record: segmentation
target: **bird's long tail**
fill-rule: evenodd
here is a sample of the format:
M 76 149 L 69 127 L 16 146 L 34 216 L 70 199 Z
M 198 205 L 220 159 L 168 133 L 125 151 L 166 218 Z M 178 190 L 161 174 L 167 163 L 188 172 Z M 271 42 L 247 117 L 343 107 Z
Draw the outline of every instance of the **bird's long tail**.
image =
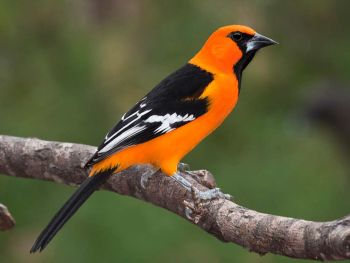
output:
M 92 193 L 100 187 L 102 183 L 106 181 L 113 173 L 116 169 L 116 167 L 110 169 L 104 170 L 93 175 L 87 178 L 80 186 L 76 191 L 56 214 L 47 226 L 41 233 L 30 250 L 31 254 L 39 250 L 41 252 L 49 243 L 56 234 L 73 215 L 79 208 L 89 197 Z

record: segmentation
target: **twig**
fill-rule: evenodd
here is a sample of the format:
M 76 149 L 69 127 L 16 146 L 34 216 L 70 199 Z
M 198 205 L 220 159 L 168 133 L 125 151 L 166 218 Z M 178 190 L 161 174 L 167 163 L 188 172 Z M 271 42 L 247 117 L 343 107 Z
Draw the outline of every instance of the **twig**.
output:
M 259 254 L 272 253 L 295 258 L 301 258 L 319 260 L 335 260 L 350 259 L 350 216 L 330 222 L 316 222 L 271 215 L 257 212 L 240 206 L 228 200 L 219 199 L 204 203 L 198 203 L 193 199 L 191 194 L 175 181 L 158 171 L 146 183 L 145 188 L 141 187 L 140 180 L 143 173 L 149 173 L 154 169 L 150 166 L 135 166 L 109 179 L 103 189 L 138 198 L 169 210 L 190 221 L 196 225 L 224 242 L 233 242 Z M 96 147 L 69 143 L 50 142 L 32 138 L 21 138 L 6 136 L 0 136 L 0 173 L 14 176 L 52 181 L 72 185 L 79 185 L 87 175 L 86 171 L 82 168 L 86 161 L 93 153 Z M 203 190 L 208 189 L 187 173 L 181 173 L 198 188 Z
M 10 213 L 7 208 L 7 207 L 2 204 L 0 204 L 0 231 L 3 231 L 11 229 L 15 225 L 15 221 Z

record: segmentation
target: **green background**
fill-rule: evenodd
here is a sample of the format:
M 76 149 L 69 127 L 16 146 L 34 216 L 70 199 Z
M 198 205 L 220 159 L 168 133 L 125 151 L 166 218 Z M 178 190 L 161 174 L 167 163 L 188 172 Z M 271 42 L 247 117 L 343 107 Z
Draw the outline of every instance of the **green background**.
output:
M 184 1 L 122 1 L 104 0 L 46 1 L 6 0 L 0 2 L 0 134 L 97 145 L 125 111 L 163 78 L 191 58 L 216 27 L 228 24 L 245 24 L 278 41 L 280 45 L 265 49 L 259 53 L 244 73 L 240 100 L 234 112 L 217 131 L 197 147 L 184 161 L 190 164 L 192 169 L 209 169 L 216 177 L 217 183 L 224 191 L 233 195 L 239 204 L 262 212 L 317 221 L 332 220 L 348 214 L 350 210 L 349 199 L 350 167 L 327 129 L 308 125 L 300 121 L 304 98 L 319 81 L 333 77 L 348 83 L 350 76 L 350 30 L 349 1 L 318 0 L 308 1 L 202 1 L 198 0 Z M 83 206 L 42 254 L 29 255 L 29 250 L 36 237 L 52 216 L 75 189 L 53 183 L 0 176 L 0 201 L 10 208 L 17 221 L 17 226 L 11 231 L 0 233 L 0 262 L 255 262 L 292 262 L 292 259 L 274 255 L 259 256 L 236 245 L 223 243 L 182 219 L 162 209 L 132 198 L 120 196 L 109 192 L 98 192 Z

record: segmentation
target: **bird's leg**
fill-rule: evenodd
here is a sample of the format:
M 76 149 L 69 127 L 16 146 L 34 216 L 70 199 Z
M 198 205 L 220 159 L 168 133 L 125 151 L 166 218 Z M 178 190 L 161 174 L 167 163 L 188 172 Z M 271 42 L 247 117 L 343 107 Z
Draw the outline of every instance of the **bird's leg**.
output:
M 171 177 L 179 183 L 185 188 L 193 193 L 195 199 L 206 200 L 210 200 L 215 199 L 222 198 L 230 200 L 231 198 L 230 194 L 225 194 L 221 192 L 220 188 L 216 188 L 207 190 L 205 191 L 201 191 L 199 190 L 195 187 L 187 180 L 183 177 L 177 173 L 176 173 Z

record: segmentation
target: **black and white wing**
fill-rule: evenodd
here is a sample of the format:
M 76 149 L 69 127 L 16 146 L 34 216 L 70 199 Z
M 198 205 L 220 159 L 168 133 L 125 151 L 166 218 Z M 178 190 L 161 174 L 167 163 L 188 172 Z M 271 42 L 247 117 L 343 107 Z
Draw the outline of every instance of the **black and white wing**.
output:
M 211 103 L 205 98 L 199 98 L 204 90 L 213 79 L 212 74 L 192 64 L 187 64 L 176 71 L 161 82 L 148 94 L 137 103 L 132 109 L 127 112 L 110 132 L 106 136 L 102 144 L 98 147 L 97 151 L 85 166 L 90 166 L 114 153 L 133 145 L 140 144 L 167 133 L 192 121 L 207 112 L 209 103 Z

